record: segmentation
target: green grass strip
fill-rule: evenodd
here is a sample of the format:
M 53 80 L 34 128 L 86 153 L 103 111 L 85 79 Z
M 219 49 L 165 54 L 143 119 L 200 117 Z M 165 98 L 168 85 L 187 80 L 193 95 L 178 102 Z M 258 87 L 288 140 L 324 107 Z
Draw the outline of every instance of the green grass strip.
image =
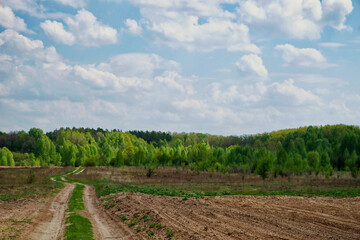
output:
M 77 184 L 69 201 L 68 211 L 70 215 L 65 222 L 70 225 L 66 226 L 66 231 L 65 235 L 67 240 L 94 240 L 91 222 L 86 218 L 80 215 L 78 212 L 84 210 L 83 195 L 83 191 L 85 187 L 82 185 Z
M 172 189 L 168 188 L 168 186 L 153 186 L 144 184 L 118 183 L 107 180 L 80 180 L 66 179 L 70 182 L 80 182 L 94 185 L 98 197 L 105 196 L 112 193 L 125 192 L 138 192 L 148 194 L 168 196 L 173 196 L 187 198 L 201 198 L 205 196 L 243 195 L 269 196 L 274 195 L 299 196 L 305 196 L 310 197 L 314 196 L 337 197 L 341 197 L 345 198 L 350 197 L 356 197 L 360 196 L 360 188 L 351 186 L 320 186 L 316 187 L 306 186 L 299 186 L 300 190 L 290 186 L 289 189 L 281 190 L 277 186 L 272 189 L 247 189 L 239 190 L 233 189 L 218 191 L 215 190 L 211 191 L 195 191 Z

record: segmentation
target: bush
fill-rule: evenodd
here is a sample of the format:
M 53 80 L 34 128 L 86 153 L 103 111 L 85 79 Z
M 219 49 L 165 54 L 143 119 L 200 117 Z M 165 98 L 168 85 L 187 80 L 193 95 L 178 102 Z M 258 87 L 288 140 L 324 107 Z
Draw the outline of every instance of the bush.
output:
M 26 182 L 27 184 L 31 184 L 35 182 L 36 181 L 36 177 L 35 173 L 31 171 L 28 177 L 27 178 Z
M 93 158 L 87 158 L 84 163 L 84 166 L 89 167 L 98 165 L 96 163 L 96 162 L 95 158 L 91 157 Z

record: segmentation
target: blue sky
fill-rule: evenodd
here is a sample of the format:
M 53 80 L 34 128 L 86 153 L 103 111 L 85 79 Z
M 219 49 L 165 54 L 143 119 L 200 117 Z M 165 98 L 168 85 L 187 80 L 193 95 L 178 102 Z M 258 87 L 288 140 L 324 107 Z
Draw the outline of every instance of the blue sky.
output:
M 357 125 L 360 118 L 360 67 L 360 5 L 358 1 L 342 0 L 160 0 L 101 0 L 97 1 L 81 0 L 77 1 L 65 0 L 1 0 L 0 8 L 0 131 L 28 130 L 32 127 L 39 127 L 47 131 L 62 127 L 87 127 L 129 130 L 155 130 L 177 132 L 199 132 L 227 135 L 238 135 L 311 125 L 336 124 L 340 123 Z

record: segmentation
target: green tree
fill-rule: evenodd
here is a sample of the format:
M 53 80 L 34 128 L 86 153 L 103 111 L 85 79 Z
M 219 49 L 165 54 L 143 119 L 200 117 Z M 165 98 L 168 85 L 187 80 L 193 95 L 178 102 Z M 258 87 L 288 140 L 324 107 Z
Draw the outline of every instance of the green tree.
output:
M 271 171 L 272 160 L 271 153 L 269 152 L 267 152 L 258 162 L 255 170 L 255 174 L 257 174 L 261 176 L 264 181 L 269 175 L 270 170 Z
M 352 177 L 357 178 L 359 175 L 359 159 L 357 154 L 355 150 L 354 150 L 351 156 L 351 157 L 346 160 L 345 165 L 347 170 L 350 170 Z
M 311 151 L 306 155 L 308 156 L 307 160 L 311 171 L 313 171 L 317 174 L 319 173 L 320 169 L 320 160 L 319 153 L 315 151 Z
M 9 149 L 5 147 L 4 146 L 1 150 L 0 148 L 0 166 L 15 166 L 15 161 L 14 163 L 13 155 Z
M 116 167 L 119 167 L 124 166 L 125 162 L 124 164 L 124 159 L 123 152 L 120 148 L 117 152 L 116 157 L 115 157 L 112 165 Z

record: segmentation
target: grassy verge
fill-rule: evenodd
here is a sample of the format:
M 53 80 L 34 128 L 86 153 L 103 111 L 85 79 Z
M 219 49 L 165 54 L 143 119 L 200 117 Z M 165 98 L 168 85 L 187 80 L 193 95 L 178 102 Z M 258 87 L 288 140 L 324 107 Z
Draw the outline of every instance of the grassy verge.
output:
M 186 199 L 192 197 L 197 198 L 201 198 L 205 196 L 240 195 L 254 195 L 263 196 L 278 195 L 301 196 L 317 196 L 340 197 L 355 197 L 360 196 L 360 187 L 349 185 L 348 186 L 340 185 L 324 185 L 320 183 L 295 182 L 263 182 L 247 184 L 194 183 L 183 183 L 179 184 L 171 183 L 122 183 L 111 181 L 105 179 L 101 180 L 78 180 L 69 179 L 69 181 L 81 182 L 94 185 L 98 197 L 109 195 L 110 193 L 127 192 L 138 192 L 148 194 L 182 197 Z
M 79 240 L 77 239 L 86 240 L 92 240 L 94 239 L 93 235 L 91 222 L 86 218 L 79 214 L 83 209 L 84 211 L 83 194 L 84 186 L 77 184 L 70 199 L 68 208 L 69 216 L 65 222 L 70 225 L 66 226 L 66 231 L 65 235 L 67 240 Z

